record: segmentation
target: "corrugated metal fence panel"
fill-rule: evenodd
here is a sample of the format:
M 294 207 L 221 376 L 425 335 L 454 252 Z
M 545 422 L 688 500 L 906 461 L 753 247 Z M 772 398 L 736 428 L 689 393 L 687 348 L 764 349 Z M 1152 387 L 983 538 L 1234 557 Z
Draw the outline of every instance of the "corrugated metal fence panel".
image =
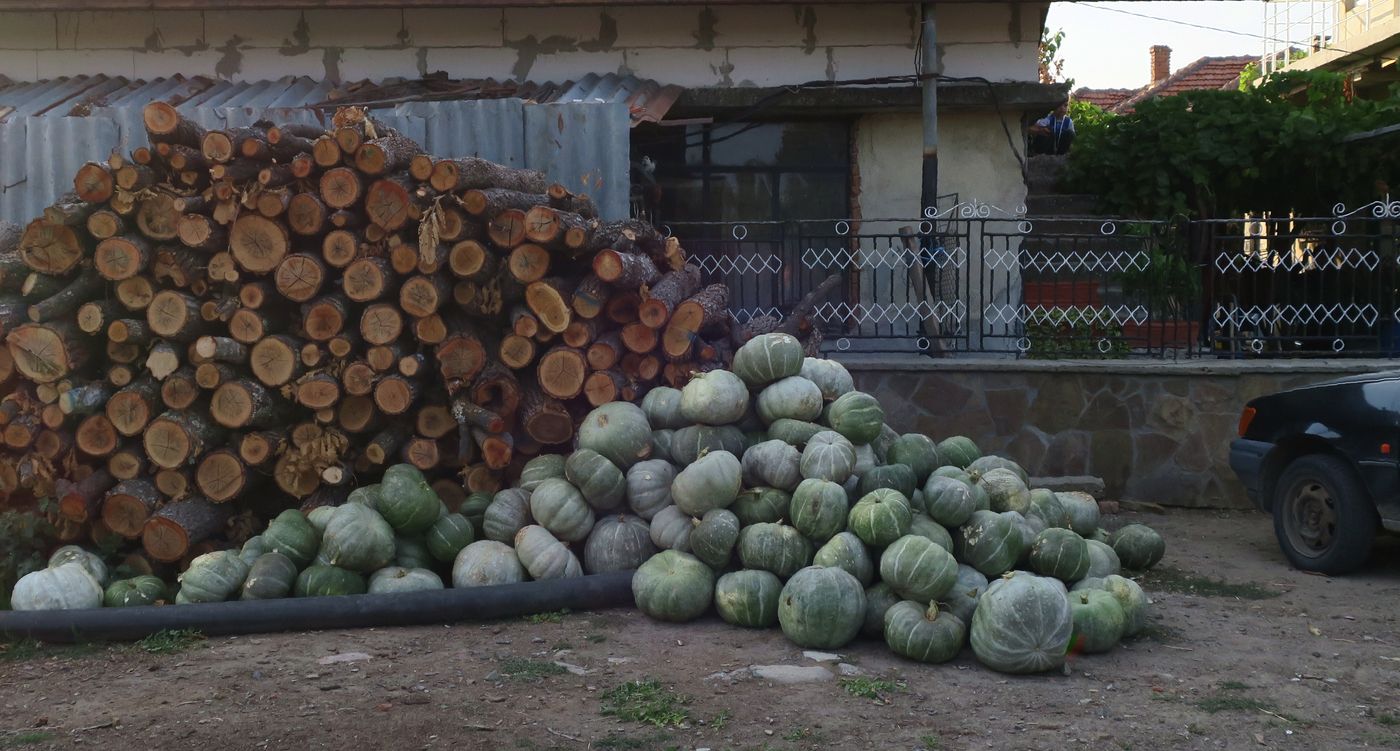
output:
M 525 167 L 524 124 L 524 102 L 518 99 L 471 101 L 420 102 L 401 104 L 395 110 L 400 113 L 420 118 L 425 126 L 424 140 L 420 142 L 429 153 L 442 158 L 480 157 L 511 167 Z
M 556 103 L 525 106 L 526 166 L 541 170 L 571 191 L 590 194 L 604 219 L 626 219 L 629 212 L 630 175 L 630 112 L 624 103 Z
M 72 177 L 83 163 L 106 158 L 119 141 L 117 124 L 110 119 L 90 117 L 31 117 L 0 125 L 0 183 L 4 190 L 0 195 L 0 218 L 19 223 L 27 223 L 60 196 L 72 189 Z

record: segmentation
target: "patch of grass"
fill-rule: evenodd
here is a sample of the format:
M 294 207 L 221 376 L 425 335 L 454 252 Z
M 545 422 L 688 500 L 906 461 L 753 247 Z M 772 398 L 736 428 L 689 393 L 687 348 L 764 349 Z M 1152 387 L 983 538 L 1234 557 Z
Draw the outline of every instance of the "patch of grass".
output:
M 1158 567 L 1144 574 L 1140 580 L 1144 588 L 1207 597 L 1235 598 L 1245 600 L 1260 600 L 1278 597 L 1281 593 L 1266 588 L 1254 583 L 1232 583 L 1195 574 L 1171 567 Z
M 554 623 L 554 624 L 561 623 L 564 617 L 571 612 L 567 609 L 562 610 L 528 615 L 523 617 L 526 622 L 533 624 Z
M 894 681 L 864 677 L 852 677 L 840 679 L 840 685 L 849 694 L 856 697 L 887 702 L 889 695 L 903 690 L 907 685 L 902 681 Z
M 614 716 L 626 721 L 638 722 L 663 727 L 679 725 L 689 720 L 688 710 L 684 706 L 690 702 L 688 697 L 665 689 L 654 678 L 643 681 L 633 681 L 622 684 L 603 694 L 601 713 L 606 716 Z
M 590 643 L 597 644 L 606 642 L 608 638 L 606 634 L 596 633 L 590 633 L 583 638 Z
M 566 673 L 566 668 L 552 662 L 526 658 L 512 657 L 503 661 L 498 671 L 503 676 L 514 679 L 535 681 L 547 677 Z
M 1400 726 L 1400 716 L 1389 714 L 1380 714 L 1375 716 L 1376 723 L 1386 726 Z
M 1193 704 L 1198 708 L 1212 714 L 1224 711 L 1248 711 L 1252 712 L 1263 711 L 1273 711 L 1273 705 L 1267 702 L 1247 697 L 1233 696 L 1223 696 L 1217 695 L 1198 700 Z
M 27 638 L 8 642 L 0 642 L 0 661 L 21 661 L 49 657 L 64 657 L 71 658 L 82 657 L 106 651 L 108 645 L 100 642 L 80 642 L 58 645 L 48 644 Z
M 552 649 L 556 651 L 571 650 L 573 649 L 573 645 L 567 641 L 560 641 L 553 644 Z
M 58 739 L 54 733 L 47 731 L 24 731 L 8 736 L 0 737 L 0 748 L 16 748 L 44 743 Z
M 660 748 L 662 743 L 669 739 L 670 734 L 665 732 L 656 732 L 639 736 L 621 735 L 617 733 L 611 733 L 607 736 L 592 742 L 593 747 L 601 749 L 617 749 L 621 750 L 640 749 L 653 749 Z
M 1246 690 L 1250 688 L 1248 685 L 1237 681 L 1224 681 L 1219 686 L 1219 690 L 1224 691 L 1231 691 Z
M 180 629 L 178 630 L 164 630 L 148 636 L 136 642 L 136 647 L 146 652 L 154 654 L 169 654 L 183 651 L 203 642 L 206 638 L 200 631 L 193 629 Z
M 941 738 L 937 735 L 927 733 L 919 736 L 919 741 L 921 748 L 925 751 L 938 751 L 941 747 Z
M 717 730 L 722 730 L 727 724 L 732 715 L 728 710 L 723 710 L 713 718 L 709 724 L 712 729 Z

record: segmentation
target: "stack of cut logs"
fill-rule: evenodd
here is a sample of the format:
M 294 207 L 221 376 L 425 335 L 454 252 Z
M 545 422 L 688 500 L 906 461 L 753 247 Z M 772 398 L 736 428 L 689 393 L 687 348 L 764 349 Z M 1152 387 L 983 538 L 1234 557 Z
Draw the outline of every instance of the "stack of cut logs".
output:
M 497 490 L 525 460 L 541 452 L 568 450 L 578 422 L 594 404 L 639 398 L 652 384 L 682 385 L 694 372 L 722 366 L 747 332 L 730 331 L 725 285 L 706 285 L 675 240 L 638 221 L 600 222 L 591 201 L 531 170 L 507 168 L 478 158 L 435 160 L 413 142 L 352 107 L 336 112 L 330 128 L 265 124 L 208 132 L 161 102 L 143 111 L 151 145 L 79 169 L 71 192 L 24 228 L 0 225 L 0 372 L 8 391 L 0 403 L 0 493 L 13 501 L 50 498 L 61 538 L 118 546 L 140 540 L 137 557 L 152 565 L 178 563 L 202 552 L 241 543 L 280 509 L 341 503 L 351 487 L 373 481 L 389 465 L 404 460 L 428 473 L 445 499 Z

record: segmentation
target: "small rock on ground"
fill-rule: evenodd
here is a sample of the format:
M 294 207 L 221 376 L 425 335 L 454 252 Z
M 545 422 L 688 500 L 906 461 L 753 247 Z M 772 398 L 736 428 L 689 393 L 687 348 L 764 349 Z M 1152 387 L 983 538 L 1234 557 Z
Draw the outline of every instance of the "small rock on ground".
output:
M 816 666 L 770 665 L 754 665 L 750 669 L 754 677 L 778 684 L 792 684 L 830 680 L 834 679 L 834 675 L 825 668 Z
M 808 650 L 803 652 L 803 656 L 808 659 L 818 662 L 840 662 L 841 656 L 837 654 L 826 652 Z

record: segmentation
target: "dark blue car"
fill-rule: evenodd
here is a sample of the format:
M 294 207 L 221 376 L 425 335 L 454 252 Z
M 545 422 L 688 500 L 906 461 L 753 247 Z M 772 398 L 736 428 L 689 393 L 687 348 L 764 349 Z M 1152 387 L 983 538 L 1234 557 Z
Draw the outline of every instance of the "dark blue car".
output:
M 1379 528 L 1400 532 L 1400 370 L 1338 379 L 1260 397 L 1249 402 L 1240 418 L 1238 438 L 1231 443 L 1230 463 L 1255 505 L 1273 516 L 1276 536 L 1285 555 L 1297 568 L 1335 575 L 1353 570 L 1366 561 Z

